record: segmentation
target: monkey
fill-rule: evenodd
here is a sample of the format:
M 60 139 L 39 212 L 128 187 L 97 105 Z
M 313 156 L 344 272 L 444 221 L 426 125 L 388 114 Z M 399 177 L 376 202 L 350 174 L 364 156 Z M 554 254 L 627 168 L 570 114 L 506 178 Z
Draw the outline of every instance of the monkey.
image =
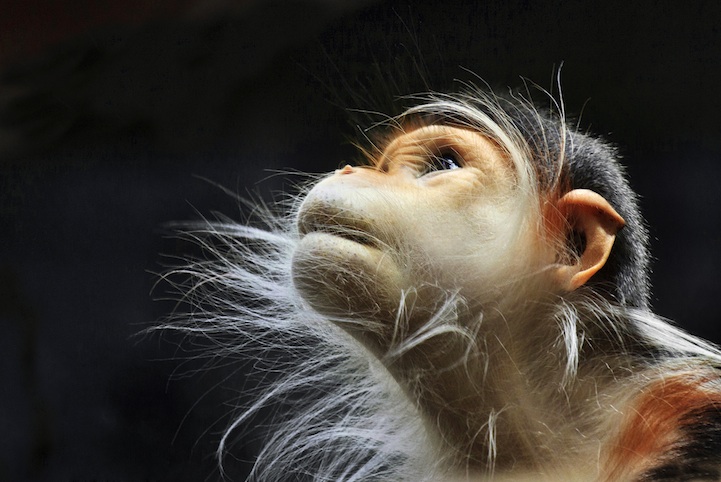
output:
M 192 308 L 185 318 L 165 327 L 209 336 L 229 356 L 255 348 L 260 357 L 286 352 L 266 368 L 276 376 L 234 420 L 219 443 L 218 459 L 231 449 L 237 433 L 257 412 L 277 399 L 290 406 L 269 429 L 248 480 L 387 481 L 721 481 L 721 352 L 715 345 L 688 334 L 651 311 L 649 233 L 615 147 L 602 139 L 568 126 L 563 102 L 553 98 L 545 109 L 517 92 L 502 96 L 468 83 L 460 92 L 411 96 L 406 110 L 374 127 L 365 145 L 359 144 L 361 160 L 314 179 L 287 204 L 254 206 L 260 223 L 237 223 L 226 219 L 194 226 L 184 234 L 202 245 L 207 253 L 172 272 L 186 278 L 176 286 Z

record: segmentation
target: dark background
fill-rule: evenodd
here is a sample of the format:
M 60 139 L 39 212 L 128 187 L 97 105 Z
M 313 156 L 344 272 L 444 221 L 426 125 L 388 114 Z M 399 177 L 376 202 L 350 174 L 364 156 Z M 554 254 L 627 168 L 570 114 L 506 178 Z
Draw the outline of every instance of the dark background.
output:
M 251 1 L 65 2 L 9 0 L 0 14 L 0 370 L 0 480 L 114 481 L 157 480 L 190 481 L 218 478 L 212 453 L 233 406 L 225 405 L 243 388 L 243 364 L 191 375 L 204 361 L 190 360 L 175 338 L 136 335 L 171 311 L 161 288 L 151 291 L 165 258 L 185 248 L 163 235 L 166 222 L 196 219 L 215 210 L 240 218 L 237 202 L 201 177 L 243 194 L 248 189 L 267 195 L 290 187 L 277 170 L 328 171 L 357 156 L 348 140 L 356 133 L 353 109 L 369 109 L 392 114 L 408 103 L 394 96 L 434 89 L 459 89 L 454 79 L 477 81 L 476 75 L 498 90 L 524 85 L 521 76 L 555 91 L 554 73 L 560 64 L 566 110 L 580 119 L 581 129 L 601 134 L 619 146 L 651 228 L 654 257 L 654 309 L 693 332 L 719 342 L 721 202 L 721 64 L 721 12 L 714 2 L 497 2 L 307 1 L 291 2 Z M 255 441 L 250 437 L 236 454 L 242 459 L 251 456 Z M 230 475 L 240 479 L 244 463 L 229 462 Z

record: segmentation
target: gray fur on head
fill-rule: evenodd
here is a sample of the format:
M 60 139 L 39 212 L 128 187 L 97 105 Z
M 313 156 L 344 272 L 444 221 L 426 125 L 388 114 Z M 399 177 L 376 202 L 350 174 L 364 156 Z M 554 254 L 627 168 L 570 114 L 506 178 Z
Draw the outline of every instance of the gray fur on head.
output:
M 540 111 L 524 100 L 500 99 L 499 103 L 510 117 L 523 138 L 530 140 L 529 146 L 541 187 L 552 190 L 589 189 L 603 196 L 627 223 L 617 234 L 613 249 L 606 264 L 587 284 L 625 306 L 642 309 L 649 309 L 650 287 L 650 258 L 648 246 L 648 233 L 638 205 L 638 197 L 629 184 L 623 168 L 618 161 L 618 153 L 615 148 L 599 139 L 570 129 L 563 118 L 563 105 L 556 105 L 558 113 Z
M 648 308 L 650 293 L 649 268 L 648 233 L 638 206 L 638 197 L 630 187 L 622 167 L 617 161 L 617 151 L 601 141 L 579 133 L 570 133 L 570 148 L 566 153 L 563 176 L 568 179 L 569 187 L 573 189 L 583 188 L 592 190 L 604 197 L 625 220 L 625 227 L 618 232 L 613 249 L 605 266 L 592 278 L 591 283 L 604 291 L 611 290 L 617 301 L 627 306 L 644 309 Z

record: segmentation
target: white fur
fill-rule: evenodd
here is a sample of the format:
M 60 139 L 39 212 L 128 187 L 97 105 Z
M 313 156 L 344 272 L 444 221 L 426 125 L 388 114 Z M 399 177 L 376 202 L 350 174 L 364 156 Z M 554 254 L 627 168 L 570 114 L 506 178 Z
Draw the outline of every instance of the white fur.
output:
M 404 313 L 413 308 L 401 303 L 395 323 L 397 336 L 382 361 L 375 358 L 362 345 L 336 325 L 350 320 L 330 322 L 308 307 L 293 286 L 290 269 L 293 252 L 299 240 L 295 224 L 296 200 L 292 209 L 278 214 L 263 206 L 257 208 L 255 221 L 264 224 L 260 228 L 226 221 L 202 223 L 183 233 L 206 250 L 206 258 L 190 262 L 165 276 L 176 287 L 189 311 L 161 328 L 179 330 L 214 340 L 216 355 L 226 357 L 264 356 L 279 351 L 292 354 L 292 361 L 264 362 L 270 383 L 236 419 L 221 439 L 217 454 L 220 463 L 256 413 L 275 400 L 292 397 L 286 412 L 278 413 L 249 480 L 269 481 L 296 480 L 335 481 L 440 481 L 483 480 L 494 477 L 494 461 L 497 457 L 496 420 L 507 407 L 492 410 L 478 437 L 487 437 L 489 466 L 485 474 L 449 472 L 448 463 L 451 456 L 441 450 L 431 424 L 426 424 L 402 389 L 384 366 L 415 346 L 446 332 L 467 340 L 467 352 L 459 354 L 458 363 L 482 363 L 487 376 L 494 371 L 479 333 L 486 324 L 503 321 L 503 314 L 484 313 L 472 327 L 457 324 L 457 314 L 467 301 L 452 291 L 433 317 L 414 333 L 401 334 Z M 681 331 L 649 312 L 627 309 L 587 293 L 580 293 L 574 303 L 559 302 L 553 314 L 555 324 L 541 341 L 548 343 L 549 363 L 558 364 L 558 370 L 538 385 L 551 398 L 569 396 L 578 377 L 584 349 L 592 348 L 599 333 L 622 344 L 632 328 L 648 343 L 680 362 L 702 359 L 721 364 L 721 355 L 716 348 Z M 423 104 L 406 112 L 403 116 L 428 115 L 452 118 L 457 114 L 474 122 L 469 126 L 490 136 L 508 151 L 528 199 L 538 199 L 535 176 L 527 161 L 527 145 L 507 118 L 499 114 L 500 125 L 472 105 L 480 100 L 474 95 L 423 97 Z M 558 469 L 544 474 L 517 474 L 510 478 L 496 473 L 494 480 L 593 480 L 597 467 L 578 473 L 566 457 L 560 455 Z M 518 213 L 520 220 L 538 216 L 538 211 Z M 482 101 L 493 110 L 493 98 Z M 563 163 L 563 152 L 553 162 Z

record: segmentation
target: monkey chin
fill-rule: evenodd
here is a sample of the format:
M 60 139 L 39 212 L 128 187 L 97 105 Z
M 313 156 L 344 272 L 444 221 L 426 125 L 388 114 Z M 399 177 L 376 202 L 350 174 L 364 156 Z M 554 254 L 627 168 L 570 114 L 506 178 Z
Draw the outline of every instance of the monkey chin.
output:
M 320 313 L 338 321 L 341 326 L 355 336 L 359 336 L 358 330 L 367 333 L 369 329 L 373 332 L 382 332 L 386 330 L 379 323 L 395 313 L 400 303 L 404 276 L 399 264 L 388 253 L 369 244 L 328 232 L 314 231 L 303 236 L 294 253 L 292 263 L 292 277 L 295 287 L 312 308 Z M 370 326 L 360 325 L 364 319 Z

